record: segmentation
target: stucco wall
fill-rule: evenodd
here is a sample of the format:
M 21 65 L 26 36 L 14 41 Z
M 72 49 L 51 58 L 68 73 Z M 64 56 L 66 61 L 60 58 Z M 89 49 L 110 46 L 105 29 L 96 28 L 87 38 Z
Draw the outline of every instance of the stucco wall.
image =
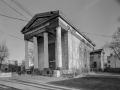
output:
M 61 40 L 62 46 L 62 69 L 65 70 L 63 69 L 67 70 L 68 68 L 68 45 L 67 40 L 68 42 L 67 38 L 68 40 L 67 33 L 67 32 L 63 33 L 62 34 Z
M 92 49 L 88 47 L 88 46 L 75 36 L 70 33 L 68 33 L 68 52 L 69 50 L 68 54 L 69 62 L 68 60 L 69 64 L 69 70 L 74 71 L 76 70 L 80 72 L 80 73 L 85 72 L 89 72 L 89 70 L 90 66 L 89 68 L 90 62 L 89 64 L 90 60 L 89 62 L 90 58 L 90 50 L 92 50 Z
M 93 65 L 95 61 L 97 65 L 96 69 L 100 69 L 101 67 L 101 56 L 102 58 L 101 53 L 97 53 L 90 56 L 92 57 L 91 60 L 91 66 L 93 66 L 95 65 Z M 95 68 L 96 67 L 94 67 L 94 68 Z

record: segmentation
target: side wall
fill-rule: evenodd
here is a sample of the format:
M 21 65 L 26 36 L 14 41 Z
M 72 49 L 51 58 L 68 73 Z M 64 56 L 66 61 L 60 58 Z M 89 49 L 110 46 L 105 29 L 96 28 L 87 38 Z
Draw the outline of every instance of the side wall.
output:
M 64 70 L 68 70 L 68 42 L 67 44 L 68 40 L 68 36 L 67 32 L 63 33 L 62 34 L 61 40 L 62 46 L 62 69 Z
M 101 67 L 101 53 L 97 53 L 92 55 L 93 57 L 92 63 L 93 65 L 95 61 L 97 65 L 96 69 L 100 69 Z M 95 68 L 95 67 L 94 66 L 94 68 Z
M 71 72 L 75 71 L 73 72 L 80 73 L 86 73 L 90 71 L 90 52 L 92 49 L 83 42 L 73 34 L 69 32 L 68 33 L 68 58 L 69 66 L 68 64 L 69 68 L 70 73 Z
M 110 63 L 107 64 L 107 66 L 108 68 L 110 64 L 110 68 L 120 68 L 120 60 L 119 59 L 114 57 L 115 56 L 113 56 L 109 58 Z

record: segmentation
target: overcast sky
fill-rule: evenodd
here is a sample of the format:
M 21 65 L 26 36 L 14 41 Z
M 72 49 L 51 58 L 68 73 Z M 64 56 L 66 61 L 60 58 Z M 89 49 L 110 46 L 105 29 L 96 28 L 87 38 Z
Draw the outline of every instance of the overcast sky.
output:
M 119 26 L 120 28 L 120 22 L 117 22 L 117 19 L 120 15 L 120 6 L 116 0 L 17 0 L 31 12 L 34 14 L 48 11 L 61 10 L 66 17 L 74 23 L 76 27 L 80 29 L 81 31 L 86 32 L 86 34 L 86 36 L 90 38 L 96 45 L 96 47 L 94 48 L 98 49 L 102 47 L 105 43 L 106 42 L 110 42 L 112 38 L 108 37 L 98 36 L 90 34 L 87 34 L 87 33 L 91 33 L 96 34 L 110 36 L 116 31 Z M 20 39 L 16 38 L 5 34 L 4 33 L 0 33 L 0 41 L 5 40 L 7 45 L 10 50 L 10 55 L 9 59 L 15 60 L 19 60 L 20 61 L 24 59 L 24 40 L 20 40 L 23 39 L 23 34 L 21 34 L 21 32 L 22 28 L 28 23 L 24 21 L 16 20 L 12 19 L 1 16 L 0 17 L 0 31 L 2 31 L 17 37 L 22 38 Z M 27 20 L 29 21 L 32 17 L 28 15 L 18 7 L 10 0 L 4 0 L 4 1 L 15 9 L 26 17 L 27 18 L 25 18 L 17 13 L 2 2 L 0 0 L 0 14 L 2 14 L 13 17 L 22 19 Z

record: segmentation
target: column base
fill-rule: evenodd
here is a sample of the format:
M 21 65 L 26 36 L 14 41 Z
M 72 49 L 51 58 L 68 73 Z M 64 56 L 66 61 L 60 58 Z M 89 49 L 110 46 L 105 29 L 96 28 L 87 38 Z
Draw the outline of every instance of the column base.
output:
M 52 77 L 53 75 L 53 71 L 49 68 L 44 68 L 44 72 L 43 75 L 46 76 Z
M 33 74 L 38 75 L 39 73 L 39 69 L 37 68 L 35 68 L 33 72 Z
M 31 69 L 26 69 L 26 74 L 29 74 L 30 70 Z
M 61 70 L 54 70 L 54 77 L 60 77 L 61 75 Z

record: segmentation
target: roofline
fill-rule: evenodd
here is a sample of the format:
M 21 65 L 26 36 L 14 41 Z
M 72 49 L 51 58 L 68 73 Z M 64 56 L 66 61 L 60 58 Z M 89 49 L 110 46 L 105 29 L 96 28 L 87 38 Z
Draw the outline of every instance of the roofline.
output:
M 102 52 L 103 49 L 96 49 L 98 50 L 94 50 L 89 53 L 99 52 Z
M 73 30 L 75 30 L 81 35 L 90 43 L 95 47 L 96 45 L 87 37 L 85 36 L 87 35 L 83 35 L 81 31 L 77 28 L 76 27 L 71 21 L 67 19 L 65 15 L 60 11 L 59 12 L 59 16 L 64 20 L 73 28 L 75 29 Z
M 59 10 L 55 10 L 57 11 L 46 12 L 40 13 L 42 17 L 42 14 L 44 17 L 44 13 L 47 13 L 58 12 L 58 17 L 60 17 L 66 22 L 76 31 L 82 36 L 90 43 L 95 47 L 96 45 L 85 35 L 77 28 L 76 27 L 71 21 L 67 19 L 65 15 Z M 25 27 L 29 25 L 29 22 L 33 22 L 35 17 L 38 17 L 36 16 L 40 14 L 38 13 L 39 14 L 35 14 L 33 17 L 27 24 L 21 31 L 23 34 L 24 32 L 23 31 L 27 28 Z

